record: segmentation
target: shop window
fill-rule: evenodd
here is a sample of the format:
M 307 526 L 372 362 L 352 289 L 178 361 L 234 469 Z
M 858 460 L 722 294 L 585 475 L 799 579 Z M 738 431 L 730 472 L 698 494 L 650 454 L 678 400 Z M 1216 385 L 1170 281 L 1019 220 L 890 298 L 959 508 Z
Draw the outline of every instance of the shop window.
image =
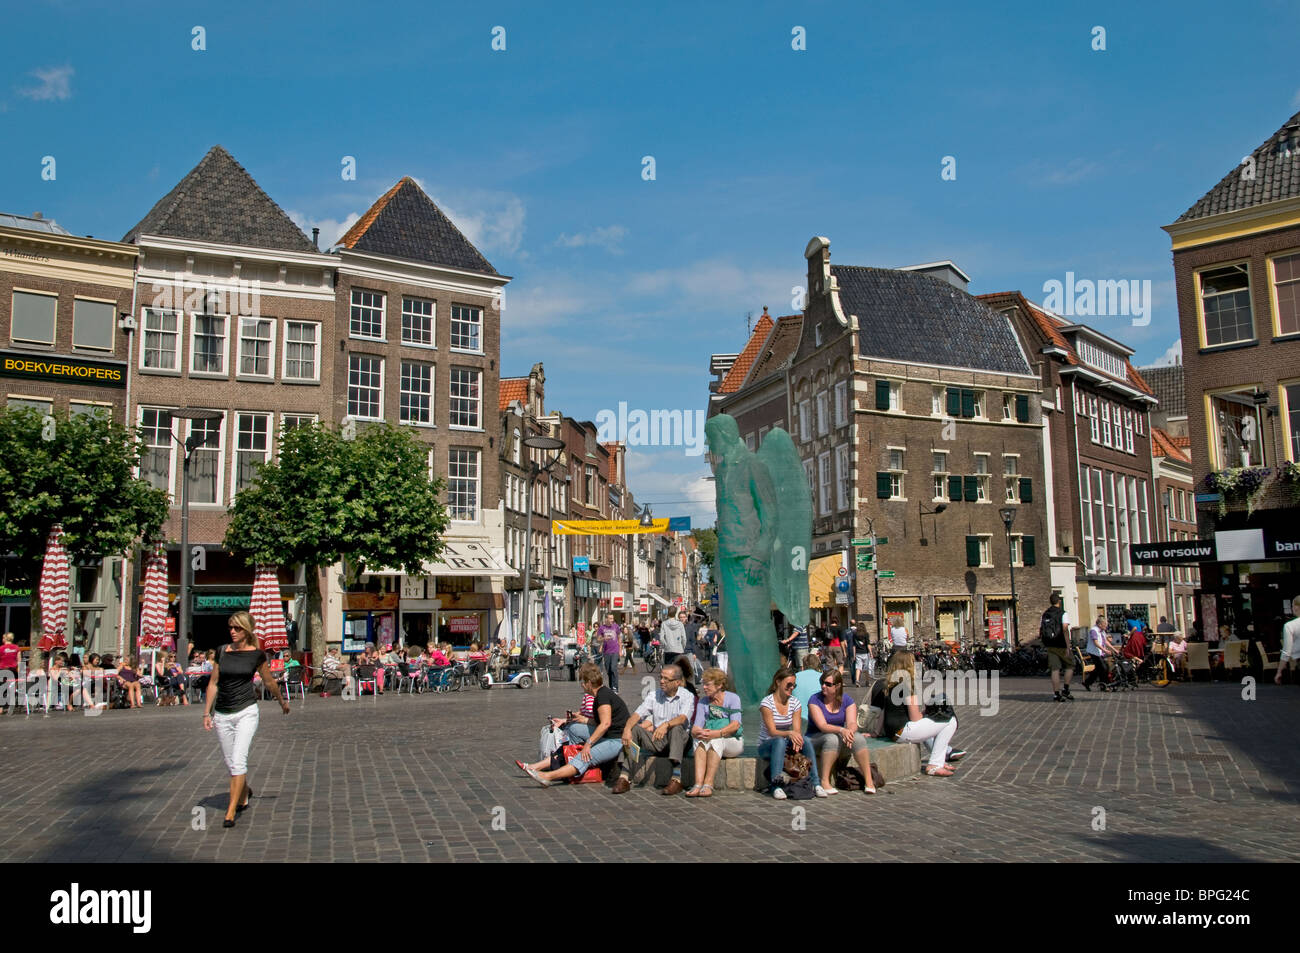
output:
M 1216 461 L 1216 469 L 1259 466 L 1265 465 L 1264 454 L 1263 429 L 1259 424 L 1258 410 L 1253 401 L 1254 387 L 1210 395 L 1209 439 Z

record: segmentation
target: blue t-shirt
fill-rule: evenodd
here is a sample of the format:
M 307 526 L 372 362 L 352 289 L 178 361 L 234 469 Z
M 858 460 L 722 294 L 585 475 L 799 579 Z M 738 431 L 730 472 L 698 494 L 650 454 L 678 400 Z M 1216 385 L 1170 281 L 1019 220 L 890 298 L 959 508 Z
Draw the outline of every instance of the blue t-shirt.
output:
M 806 628 L 794 627 L 793 630 L 795 634 L 791 647 L 798 650 L 807 650 L 809 647 L 809 636 Z
M 820 709 L 823 719 L 829 727 L 843 729 L 846 725 L 846 719 L 848 708 L 855 703 L 851 696 L 841 696 L 839 711 L 833 713 L 827 708 L 823 693 L 819 691 L 809 699 L 808 706 L 810 710 L 808 718 L 809 731 L 817 730 L 811 711 L 813 707 Z
M 803 670 L 797 674 L 795 687 L 792 694 L 799 699 L 802 707 L 806 710 L 809 700 L 820 691 L 821 672 L 816 670 Z

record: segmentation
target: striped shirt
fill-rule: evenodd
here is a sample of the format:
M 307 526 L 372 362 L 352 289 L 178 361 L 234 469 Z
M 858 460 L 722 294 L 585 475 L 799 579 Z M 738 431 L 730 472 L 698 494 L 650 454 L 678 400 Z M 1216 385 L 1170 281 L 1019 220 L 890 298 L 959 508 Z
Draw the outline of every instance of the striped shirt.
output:
M 774 728 L 779 731 L 788 731 L 792 728 L 794 716 L 801 712 L 801 705 L 798 699 L 792 695 L 787 702 L 787 711 L 783 716 L 778 709 L 774 695 L 768 695 L 760 702 L 760 709 L 769 709 L 772 713 Z M 760 718 L 759 743 L 773 737 L 767 732 L 766 720 Z

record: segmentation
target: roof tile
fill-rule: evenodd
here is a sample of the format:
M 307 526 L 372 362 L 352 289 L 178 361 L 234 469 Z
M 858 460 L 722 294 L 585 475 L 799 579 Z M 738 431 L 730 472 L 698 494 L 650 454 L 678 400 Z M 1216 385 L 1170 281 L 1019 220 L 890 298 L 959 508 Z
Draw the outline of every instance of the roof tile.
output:
M 1297 112 L 1276 132 L 1253 151 L 1249 157 L 1254 160 L 1254 178 L 1246 178 L 1247 168 L 1237 165 L 1178 219 L 1176 224 L 1227 212 L 1245 209 L 1267 203 L 1300 196 L 1300 112 Z
M 741 388 L 749 370 L 761 354 L 763 345 L 775 324 L 765 308 L 763 314 L 753 329 L 749 340 L 721 383 L 717 393 L 726 394 L 734 393 Z
M 526 406 L 528 398 L 528 377 L 518 378 L 501 378 L 499 384 L 499 411 L 507 410 L 512 401 L 519 401 L 521 405 Z

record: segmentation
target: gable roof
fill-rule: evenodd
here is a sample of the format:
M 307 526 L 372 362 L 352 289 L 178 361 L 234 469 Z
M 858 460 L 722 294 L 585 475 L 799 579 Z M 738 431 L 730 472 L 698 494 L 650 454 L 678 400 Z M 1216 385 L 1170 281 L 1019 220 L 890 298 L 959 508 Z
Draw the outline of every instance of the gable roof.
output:
M 221 244 L 300 252 L 315 252 L 316 248 L 284 211 L 266 194 L 246 170 L 220 144 L 212 147 L 199 163 L 124 236 L 123 241 L 135 243 L 142 234 L 191 239 Z
M 71 233 L 51 219 L 46 219 L 39 217 L 32 217 L 0 212 L 0 227 L 4 227 L 45 233 L 70 237 Z
M 830 265 L 831 272 L 838 284 L 840 300 L 844 315 L 858 315 L 860 355 L 911 363 L 967 368 L 1023 375 L 1031 373 L 1010 321 L 973 296 L 940 279 L 921 273 L 861 266 Z
M 1142 372 L 1160 403 L 1160 409 L 1170 417 L 1187 417 L 1184 367 L 1180 364 L 1142 368 Z
M 762 351 L 749 372 L 747 380 L 756 382 L 781 368 L 796 351 L 801 336 L 803 315 L 780 316 L 765 342 Z
M 728 394 L 737 392 L 741 387 L 749 370 L 761 354 L 764 342 L 775 325 L 766 308 L 752 331 L 748 342 L 728 371 L 718 388 L 718 394 Z
M 1175 224 L 1223 213 L 1241 210 L 1267 203 L 1300 196 L 1300 112 L 1297 112 L 1276 132 L 1255 149 L 1249 157 L 1254 160 L 1254 178 L 1246 178 L 1247 167 L 1238 164 L 1178 219 Z
M 1081 360 L 1069 337 L 1088 327 L 1072 323 L 1027 299 L 1019 291 L 982 294 L 978 298 L 992 306 L 1015 305 L 1030 321 L 1051 346 L 1060 350 L 1063 361 L 1070 365 L 1086 367 L 1088 371 L 1113 380 L 1121 380 L 1103 370 Z M 1119 354 L 1125 366 L 1125 375 L 1122 382 L 1148 395 L 1154 395 L 1153 389 L 1125 355 Z M 1107 338 L 1117 345 L 1127 348 L 1119 342 Z
M 375 202 L 371 207 L 339 240 L 338 244 L 348 249 L 491 275 L 499 273 L 412 179 L 408 176 L 403 178 Z
M 1152 457 L 1167 457 L 1179 462 L 1190 465 L 1190 455 L 1182 450 L 1168 433 L 1159 427 L 1151 427 Z
M 499 411 L 507 410 L 511 401 L 518 401 L 526 408 L 528 400 L 528 378 L 523 376 L 518 378 L 501 378 L 499 382 Z

